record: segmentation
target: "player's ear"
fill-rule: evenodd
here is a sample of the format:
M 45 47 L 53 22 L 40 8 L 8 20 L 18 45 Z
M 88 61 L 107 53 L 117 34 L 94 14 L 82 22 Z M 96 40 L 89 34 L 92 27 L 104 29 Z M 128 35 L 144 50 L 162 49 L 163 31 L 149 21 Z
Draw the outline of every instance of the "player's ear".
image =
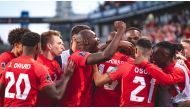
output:
M 50 50 L 52 49 L 52 44 L 48 43 L 47 42 L 46 47 L 49 51 Z

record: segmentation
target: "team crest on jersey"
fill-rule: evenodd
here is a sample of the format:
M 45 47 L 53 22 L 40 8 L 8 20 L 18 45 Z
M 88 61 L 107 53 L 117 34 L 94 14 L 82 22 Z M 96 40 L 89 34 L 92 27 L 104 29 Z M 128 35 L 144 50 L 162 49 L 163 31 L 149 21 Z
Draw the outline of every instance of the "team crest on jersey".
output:
M 1 69 L 4 70 L 6 65 L 5 61 L 4 63 L 3 61 L 1 64 Z
M 83 52 L 79 52 L 79 56 L 80 55 L 84 57 L 86 54 L 86 52 L 82 51 Z
M 52 81 L 51 77 L 48 73 L 46 76 L 46 80 L 51 81 Z

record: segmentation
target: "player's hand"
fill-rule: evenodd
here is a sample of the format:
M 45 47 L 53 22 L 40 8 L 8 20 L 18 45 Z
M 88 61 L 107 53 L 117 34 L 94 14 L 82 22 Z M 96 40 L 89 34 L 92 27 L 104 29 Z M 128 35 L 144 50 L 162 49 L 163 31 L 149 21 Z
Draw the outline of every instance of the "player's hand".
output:
M 69 60 L 68 62 L 64 67 L 64 76 L 67 77 L 71 77 L 73 73 L 75 68 L 75 64 L 73 60 Z
M 119 48 L 126 50 L 124 51 L 133 52 L 135 49 L 135 47 L 131 42 L 127 41 L 122 41 L 124 40 L 120 41 L 119 46 Z
M 125 31 L 126 29 L 126 24 L 122 21 L 115 21 L 114 24 L 115 29 L 118 31 Z
M 185 61 L 186 60 L 187 60 L 185 56 L 182 56 L 184 55 L 180 52 L 178 52 L 177 54 L 176 52 L 176 57 L 177 59 L 181 59 Z

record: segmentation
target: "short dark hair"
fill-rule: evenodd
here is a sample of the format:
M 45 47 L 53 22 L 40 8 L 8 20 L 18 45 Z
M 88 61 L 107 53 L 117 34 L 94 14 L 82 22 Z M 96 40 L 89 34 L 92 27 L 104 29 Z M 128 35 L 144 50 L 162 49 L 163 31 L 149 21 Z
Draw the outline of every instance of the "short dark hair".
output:
M 71 31 L 71 35 L 74 36 L 72 35 L 77 34 L 81 31 L 86 29 L 90 30 L 91 28 L 89 26 L 85 25 L 77 25 L 73 27 Z
M 16 28 L 12 30 L 11 30 L 8 35 L 8 42 L 12 45 L 16 43 L 19 43 L 21 40 L 24 34 L 28 32 L 32 32 L 28 29 L 26 28 Z
M 174 44 L 167 41 L 163 41 L 158 43 L 154 46 L 157 47 L 162 47 L 168 49 L 170 52 L 171 58 L 175 57 L 178 50 L 179 52 L 181 45 L 179 44 Z
M 126 32 L 132 30 L 136 30 L 140 32 L 141 34 L 141 29 L 140 29 L 136 27 L 130 27 L 126 29 Z
M 141 38 L 137 41 L 136 46 L 139 46 L 147 49 L 151 49 L 152 48 L 152 44 L 151 44 L 150 40 L 149 40 L 145 38 Z
M 25 33 L 22 38 L 21 41 L 21 42 L 23 45 L 24 46 L 28 46 L 33 47 L 39 43 L 40 41 L 40 35 L 38 33 L 32 32 L 27 32 L 29 33 Z

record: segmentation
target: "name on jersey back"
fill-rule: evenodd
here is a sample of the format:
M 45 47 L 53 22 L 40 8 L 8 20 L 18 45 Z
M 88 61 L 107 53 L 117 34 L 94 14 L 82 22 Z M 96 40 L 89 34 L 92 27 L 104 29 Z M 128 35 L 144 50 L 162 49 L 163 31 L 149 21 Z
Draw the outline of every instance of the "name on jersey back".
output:
M 18 63 L 14 63 L 13 67 L 11 62 L 8 67 L 12 67 L 18 69 L 30 69 L 31 68 L 31 64 L 26 64 Z

